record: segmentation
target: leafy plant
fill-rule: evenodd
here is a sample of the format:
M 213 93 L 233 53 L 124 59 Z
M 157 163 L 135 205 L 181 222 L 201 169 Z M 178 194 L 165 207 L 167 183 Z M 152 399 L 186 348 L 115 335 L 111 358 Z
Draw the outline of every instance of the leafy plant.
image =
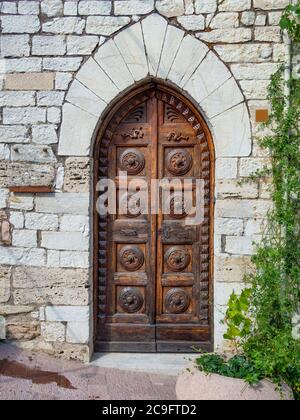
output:
M 228 308 L 226 312 L 224 323 L 226 323 L 227 327 L 227 331 L 223 338 L 233 341 L 235 345 L 236 350 L 238 351 L 240 345 L 247 336 L 249 336 L 251 328 L 251 320 L 248 314 L 249 314 L 250 298 L 252 294 L 252 289 L 245 289 L 239 297 L 233 292 L 230 297 L 228 304 Z
M 287 6 L 282 16 L 280 21 L 280 25 L 282 29 L 286 29 L 290 37 L 296 42 L 300 42 L 300 0 L 298 0 L 296 4 Z
M 300 340 L 293 332 L 293 320 L 299 312 L 300 292 L 300 79 L 292 78 L 286 82 L 283 76 L 285 69 L 281 68 L 272 76 L 268 92 L 268 97 L 272 111 L 266 126 L 270 133 L 261 140 L 260 145 L 269 152 L 272 166 L 256 173 L 251 178 L 271 178 L 271 191 L 273 207 L 268 216 L 268 226 L 262 242 L 253 258 L 255 271 L 245 279 L 252 286 L 239 296 L 233 293 L 229 301 L 225 321 L 228 328 L 224 338 L 233 341 L 240 354 L 228 360 L 223 357 L 215 355 L 206 355 L 197 359 L 197 366 L 202 370 L 209 373 L 217 373 L 227 376 L 240 377 L 253 384 L 263 378 L 269 378 L 280 386 L 284 380 L 294 389 L 295 398 L 300 399 Z M 294 5 L 287 6 L 280 23 L 282 28 L 286 29 L 296 44 L 300 42 L 300 0 Z M 285 97 L 285 82 L 289 85 L 289 96 Z

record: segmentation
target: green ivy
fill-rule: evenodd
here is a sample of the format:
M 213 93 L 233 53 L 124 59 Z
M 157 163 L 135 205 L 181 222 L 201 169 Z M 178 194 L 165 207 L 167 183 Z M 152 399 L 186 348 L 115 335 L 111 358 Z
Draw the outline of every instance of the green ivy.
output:
M 293 317 L 299 313 L 300 297 L 300 79 L 291 78 L 288 82 L 284 81 L 284 69 L 281 68 L 272 76 L 267 95 L 271 105 L 271 115 L 266 125 L 270 133 L 261 140 L 260 145 L 269 152 L 271 163 L 270 168 L 266 168 L 252 176 L 261 180 L 269 180 L 273 206 L 268 216 L 268 228 L 253 260 L 255 271 L 245 279 L 250 287 L 238 297 L 234 292 L 230 298 L 225 319 L 227 331 L 223 338 L 233 341 L 239 354 L 228 360 L 223 357 L 215 355 L 205 355 L 197 359 L 197 365 L 203 371 L 210 373 L 218 373 L 226 376 L 239 377 L 252 384 L 263 378 L 268 378 L 278 385 L 285 381 L 293 388 L 296 398 L 300 400 L 300 340 L 293 333 Z M 280 23 L 282 28 L 286 29 L 295 43 L 300 42 L 300 0 L 294 5 L 287 6 Z M 285 83 L 289 85 L 290 97 L 285 97 Z

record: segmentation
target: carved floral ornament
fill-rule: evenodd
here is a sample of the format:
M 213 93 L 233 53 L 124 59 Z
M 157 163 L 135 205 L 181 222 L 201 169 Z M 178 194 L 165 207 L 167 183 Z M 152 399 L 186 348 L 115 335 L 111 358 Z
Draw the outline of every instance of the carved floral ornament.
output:
M 131 287 L 127 287 L 127 288 L 122 289 L 120 293 L 118 298 L 118 302 L 120 306 L 125 312 L 129 313 L 133 313 L 137 312 L 142 308 L 144 301 L 143 297 L 140 291 L 136 288 Z

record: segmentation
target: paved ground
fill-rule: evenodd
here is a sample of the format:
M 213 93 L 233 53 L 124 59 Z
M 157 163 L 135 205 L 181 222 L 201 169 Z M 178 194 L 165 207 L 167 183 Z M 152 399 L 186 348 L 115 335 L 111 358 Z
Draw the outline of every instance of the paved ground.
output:
M 122 358 L 116 355 L 115 360 L 109 355 L 96 355 L 95 360 L 89 366 L 74 362 L 58 360 L 41 354 L 37 355 L 20 350 L 5 344 L 0 344 L 0 400 L 14 399 L 19 400 L 45 399 L 49 400 L 68 399 L 110 400 L 114 399 L 127 400 L 141 400 L 145 399 L 164 400 L 176 400 L 175 391 L 176 376 L 186 363 L 186 359 L 180 355 L 170 355 L 169 360 L 166 354 L 159 362 L 159 355 L 146 355 L 144 360 L 141 355 L 133 355 Z M 169 374 L 154 374 L 155 362 L 158 367 L 158 371 Z M 112 364 L 123 369 L 112 368 Z M 178 361 L 180 366 L 175 370 Z

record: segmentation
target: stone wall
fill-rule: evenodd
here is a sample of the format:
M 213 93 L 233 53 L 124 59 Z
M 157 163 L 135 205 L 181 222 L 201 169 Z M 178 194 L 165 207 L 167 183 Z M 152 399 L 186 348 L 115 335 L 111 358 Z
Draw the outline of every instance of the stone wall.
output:
M 243 154 L 220 155 L 216 162 L 215 285 L 215 345 L 223 347 L 221 319 L 224 307 L 232 290 L 240 291 L 244 274 L 250 269 L 250 256 L 254 252 L 253 241 L 259 241 L 265 215 L 270 206 L 268 186 L 262 183 L 254 182 L 239 187 L 236 180 L 247 178 L 254 171 L 267 163 L 267 156 L 257 145 L 256 136 L 261 135 L 255 118 L 256 110 L 268 108 L 266 93 L 269 78 L 284 58 L 284 48 L 278 24 L 282 10 L 290 1 L 286 0 L 102 0 L 95 1 L 27 0 L 23 1 L 1 1 L 0 82 L 0 207 L 1 211 L 0 262 L 0 314 L 6 319 L 7 337 L 24 347 L 44 350 L 52 354 L 87 360 L 92 342 L 90 311 L 92 292 L 91 274 L 92 252 L 90 233 L 91 217 L 90 202 L 91 160 L 88 153 L 58 152 L 63 107 L 67 93 L 72 104 L 71 85 L 78 71 L 110 37 L 121 34 L 123 29 L 138 22 L 154 11 L 167 19 L 170 24 L 183 30 L 192 37 L 199 40 L 222 61 L 239 87 L 249 111 L 253 134 L 251 151 Z M 55 192 L 46 194 L 11 193 L 9 186 L 52 186 Z M 87 122 L 96 119 L 92 111 L 85 114 Z M 92 141 L 93 131 L 81 133 Z M 93 102 L 95 108 L 102 101 L 96 96 Z M 64 125 L 72 125 L 65 115 Z M 228 89 L 222 101 L 231 96 Z M 89 82 L 82 79 L 83 90 Z M 105 100 L 104 107 L 109 106 L 109 100 Z M 234 139 L 245 134 L 238 132 Z M 219 115 L 216 107 L 212 115 Z M 225 111 L 231 113 L 230 105 Z

